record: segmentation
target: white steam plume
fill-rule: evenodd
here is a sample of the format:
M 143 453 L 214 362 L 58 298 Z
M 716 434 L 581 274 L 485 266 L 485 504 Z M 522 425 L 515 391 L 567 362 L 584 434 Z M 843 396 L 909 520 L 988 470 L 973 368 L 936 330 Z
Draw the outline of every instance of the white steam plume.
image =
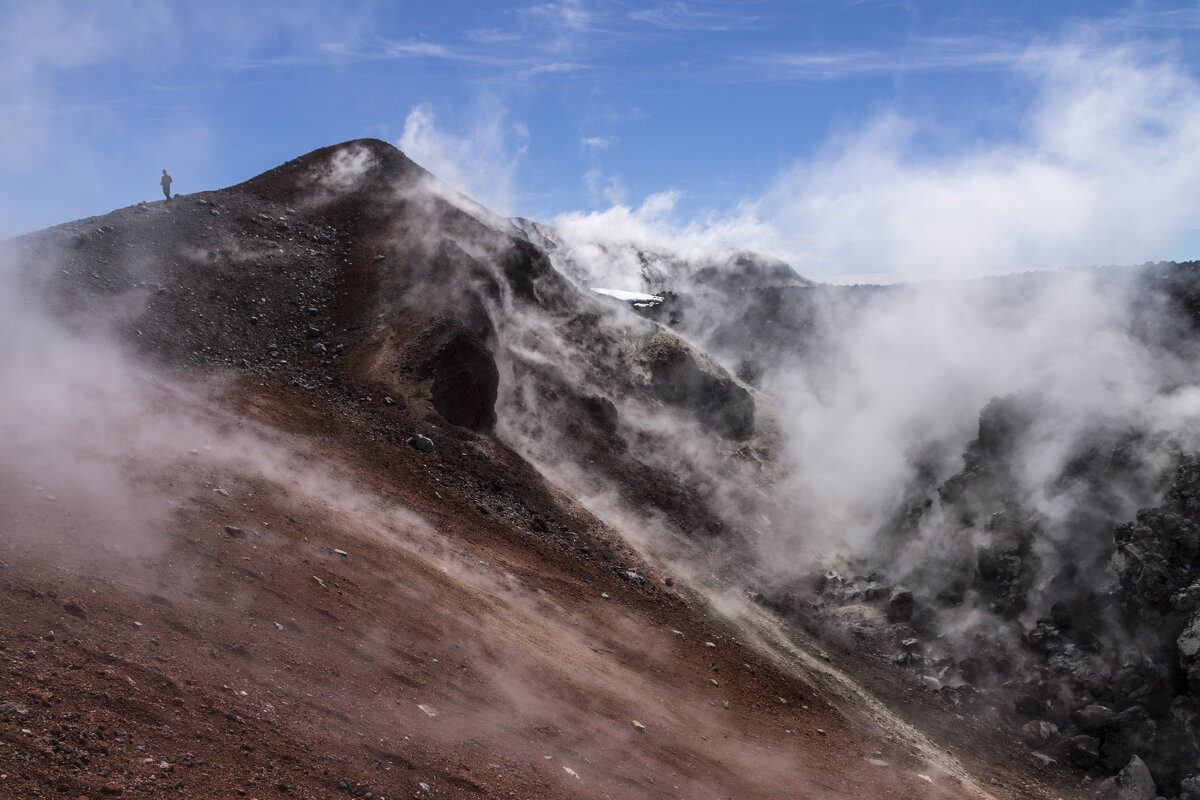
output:
M 1173 255 L 1200 214 L 1200 196 L 1192 190 L 1200 176 L 1200 81 L 1171 59 L 1148 55 L 1132 44 L 1107 49 L 1097 45 L 1072 44 L 1030 50 L 1020 64 L 1020 77 L 1033 85 L 1034 102 L 1018 122 L 1016 138 L 935 157 L 921 152 L 916 142 L 928 126 L 897 109 L 884 112 L 860 129 L 842 133 L 818 156 L 797 162 L 779 174 L 765 192 L 723 213 L 684 223 L 672 212 L 679 197 L 667 191 L 653 196 L 640 207 L 617 205 L 603 212 L 562 214 L 555 220 L 568 242 L 582 246 L 595 241 L 655 242 L 685 253 L 735 247 L 761 251 L 787 259 L 802 275 L 825 280 L 889 282 L 919 278 L 992 274 L 1037 268 L 1155 260 Z
M 522 125 L 508 123 L 503 110 L 491 109 L 491 113 L 481 114 L 466 135 L 456 136 L 439 128 L 433 109 L 426 103 L 412 109 L 406 118 L 403 132 L 397 145 L 409 157 L 449 184 L 464 192 L 498 213 L 509 214 L 514 205 L 516 171 L 529 134 Z
M 872 300 L 853 324 L 832 333 L 820 344 L 829 357 L 767 376 L 781 406 L 780 421 L 788 428 L 787 449 L 791 472 L 783 494 L 796 499 L 803 522 L 795 529 L 781 532 L 772 545 L 788 550 L 804 545 L 853 553 L 869 551 L 875 535 L 896 511 L 923 460 L 933 456 L 940 481 L 962 469 L 961 453 L 976 435 L 980 411 L 991 398 L 1010 395 L 1037 403 L 1038 415 L 1016 465 L 1023 494 L 1048 502 L 1043 493 L 1097 426 L 1174 434 L 1192 429 L 1200 419 L 1200 402 L 1188 383 L 1196 365 L 1136 338 L 1131 332 L 1133 284 L 1114 271 L 1071 270 L 1039 276 L 1029 296 L 1006 296 L 1004 280 L 898 288 Z

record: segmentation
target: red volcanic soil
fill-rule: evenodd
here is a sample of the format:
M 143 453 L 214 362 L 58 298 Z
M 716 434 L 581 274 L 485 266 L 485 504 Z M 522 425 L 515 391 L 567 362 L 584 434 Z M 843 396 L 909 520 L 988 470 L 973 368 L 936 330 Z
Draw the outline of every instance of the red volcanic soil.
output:
M 831 650 L 827 669 L 764 642 L 763 628 L 721 613 L 696 589 L 656 568 L 490 433 L 489 420 L 436 400 L 437 380 L 487 384 L 487 364 L 446 378 L 444 359 L 478 359 L 487 329 L 428 305 L 403 305 L 385 328 L 369 322 L 381 292 L 413 290 L 371 274 L 384 242 L 366 210 L 345 200 L 321 212 L 286 212 L 286 174 L 305 167 L 299 161 L 236 189 L 129 210 L 21 243 L 24 254 L 53 254 L 57 274 L 44 269 L 55 315 L 74 322 L 133 294 L 143 305 L 113 317 L 136 352 L 93 388 L 50 375 L 46 397 L 67 396 L 66 411 L 35 401 L 0 426 L 10 445 L 0 468 L 0 797 L 371 798 L 1044 798 L 1084 796 L 1074 775 L 1040 767 L 1010 736 L 961 717 L 886 664 Z M 651 498 L 686 496 L 639 470 L 637 491 Z M 835 668 L 854 676 L 882 699 L 880 706 L 838 681 Z M 933 737 L 927 742 L 879 711 L 888 705 Z M 428 454 L 404 442 L 418 431 L 435 443 Z M 91 345 L 63 337 L 84 363 Z

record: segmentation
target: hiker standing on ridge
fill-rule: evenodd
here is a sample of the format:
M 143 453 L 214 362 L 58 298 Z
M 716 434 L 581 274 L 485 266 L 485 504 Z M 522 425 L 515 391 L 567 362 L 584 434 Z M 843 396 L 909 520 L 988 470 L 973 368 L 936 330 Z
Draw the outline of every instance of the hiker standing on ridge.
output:
M 170 187 L 173 180 L 171 176 L 163 168 L 161 181 L 160 181 L 164 195 L 168 202 L 171 198 L 171 194 Z

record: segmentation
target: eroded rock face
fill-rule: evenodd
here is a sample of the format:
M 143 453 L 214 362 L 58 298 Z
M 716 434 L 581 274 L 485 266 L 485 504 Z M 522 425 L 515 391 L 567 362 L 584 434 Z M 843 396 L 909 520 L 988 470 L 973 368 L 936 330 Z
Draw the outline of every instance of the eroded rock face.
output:
M 492 431 L 496 422 L 495 405 L 498 393 L 499 373 L 492 353 L 477 335 L 456 319 L 444 317 L 435 321 L 410 347 L 419 359 L 418 377 L 432 379 L 429 396 L 435 409 L 447 422 L 478 431 Z
M 1186 607 L 1194 597 L 1187 591 L 1200 575 L 1200 462 L 1181 464 L 1161 506 L 1139 510 L 1136 521 L 1116 526 L 1114 533 L 1115 549 L 1110 565 L 1126 594 L 1143 615 L 1154 617 L 1173 611 L 1172 605 Z
M 497 396 L 499 376 L 493 356 L 473 334 L 465 333 L 452 338 L 439 353 L 431 392 L 431 397 L 435 408 L 447 421 L 473 430 L 490 431 L 496 423 L 495 403 Z
M 1168 610 L 1173 595 L 1191 584 L 1197 557 L 1200 552 L 1200 526 L 1169 508 L 1155 508 L 1139 511 L 1135 522 L 1118 525 L 1115 531 L 1116 550 L 1111 561 L 1112 569 L 1125 591 L 1144 614 L 1158 615 Z
M 1181 666 L 1191 686 L 1200 686 L 1200 614 L 1196 614 L 1191 618 L 1190 622 L 1176 640 Z
M 754 432 L 754 401 L 749 392 L 718 367 L 702 358 L 678 337 L 661 332 L 651 336 L 643 345 L 638 356 L 649 375 L 649 388 L 654 395 L 665 402 L 692 410 L 702 424 L 726 438 L 741 441 L 750 438 Z
M 583 399 L 584 407 L 588 415 L 600 428 L 604 432 L 611 435 L 616 433 L 618 429 L 618 412 L 614 404 L 608 397 L 593 395 Z

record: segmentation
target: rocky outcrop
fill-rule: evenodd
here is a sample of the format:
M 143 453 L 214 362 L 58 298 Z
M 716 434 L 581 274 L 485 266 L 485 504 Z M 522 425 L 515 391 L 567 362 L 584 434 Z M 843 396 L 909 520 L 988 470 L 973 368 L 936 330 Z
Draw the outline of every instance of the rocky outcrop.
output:
M 435 321 L 414 343 L 419 359 L 415 373 L 419 378 L 431 380 L 429 392 L 434 409 L 448 422 L 477 431 L 492 431 L 496 422 L 495 405 L 498 391 L 499 373 L 492 353 L 475 333 L 454 318 L 442 317 Z
M 750 392 L 708 358 L 678 337 L 660 329 L 639 342 L 633 357 L 637 366 L 645 377 L 650 392 L 662 401 L 690 410 L 704 426 L 729 439 L 743 441 L 753 436 L 755 404 Z

